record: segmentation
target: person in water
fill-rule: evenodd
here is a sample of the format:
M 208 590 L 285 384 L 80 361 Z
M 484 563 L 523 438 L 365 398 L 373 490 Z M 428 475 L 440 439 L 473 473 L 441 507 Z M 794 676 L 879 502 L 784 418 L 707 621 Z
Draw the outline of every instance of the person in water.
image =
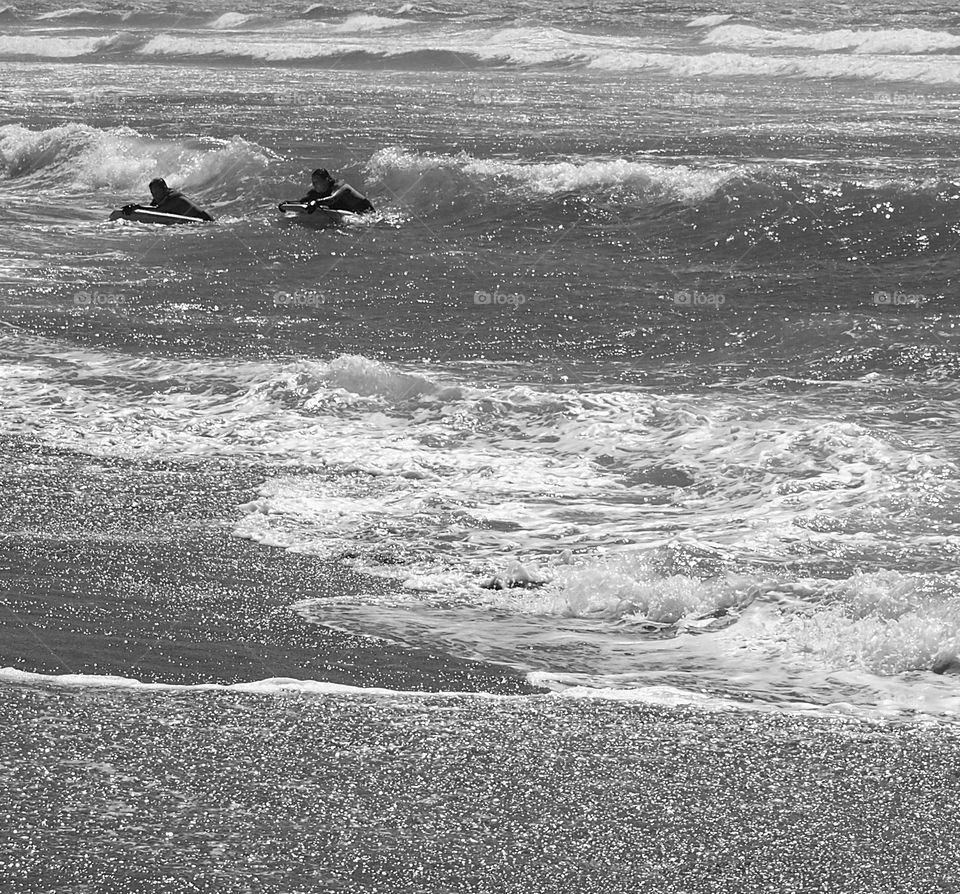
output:
M 319 168 L 312 172 L 312 188 L 300 202 L 306 205 L 310 214 L 319 207 L 333 210 L 346 211 L 360 214 L 374 211 L 374 206 L 366 197 L 348 183 L 338 184 L 337 180 L 324 168 Z
M 124 206 L 123 212 L 126 217 L 133 211 L 143 209 L 184 216 L 206 221 L 214 221 L 213 217 L 198 207 L 178 191 L 170 189 L 164 179 L 156 178 L 149 183 L 152 200 L 149 206 L 131 204 Z

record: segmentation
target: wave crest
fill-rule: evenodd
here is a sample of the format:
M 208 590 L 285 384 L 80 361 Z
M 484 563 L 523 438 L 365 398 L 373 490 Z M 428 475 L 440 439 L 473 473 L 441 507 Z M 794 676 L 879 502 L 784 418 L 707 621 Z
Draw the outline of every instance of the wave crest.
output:
M 79 123 L 71 123 L 37 132 L 20 125 L 0 125 L 0 177 L 9 180 L 27 179 L 33 189 L 39 179 L 43 185 L 65 187 L 85 191 L 106 188 L 117 190 L 142 189 L 151 178 L 164 177 L 175 188 L 205 188 L 222 183 L 233 184 L 247 174 L 263 171 L 273 153 L 237 136 L 229 142 L 163 141 L 146 137 L 129 128 L 100 129 Z
M 580 161 L 540 163 L 475 158 L 467 154 L 443 155 L 410 152 L 398 147 L 389 147 L 375 153 L 368 162 L 367 171 L 371 178 L 394 193 L 408 198 L 427 197 L 437 200 L 449 200 L 450 196 L 473 200 L 477 197 L 489 196 L 492 183 L 525 196 L 549 197 L 582 192 L 625 193 L 650 199 L 698 201 L 714 194 L 725 184 L 737 176 L 738 170 L 730 168 L 693 168 L 686 165 L 667 165 L 616 159 L 589 159 Z
M 425 376 L 406 373 L 360 355 L 342 355 L 329 363 L 324 378 L 330 385 L 361 396 L 381 396 L 397 402 L 427 395 L 439 395 L 445 397 L 459 397 L 459 388 L 444 388 Z
M 234 12 L 228 12 L 205 24 L 206 28 L 217 30 L 225 30 L 246 27 L 261 20 L 260 17 L 253 14 L 249 14 Z

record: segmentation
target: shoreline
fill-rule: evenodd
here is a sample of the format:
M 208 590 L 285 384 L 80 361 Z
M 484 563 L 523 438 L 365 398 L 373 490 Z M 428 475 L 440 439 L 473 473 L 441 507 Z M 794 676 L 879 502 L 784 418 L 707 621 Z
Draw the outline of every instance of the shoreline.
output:
M 330 693 L 66 686 L 45 680 L 0 681 L 0 804 L 0 875 L 11 894 L 135 891 L 139 894 L 356 894 L 514 894 L 676 894 L 950 892 L 960 852 L 949 818 L 960 806 L 960 732 L 953 728 L 571 698 L 538 690 L 507 669 L 420 652 L 306 623 L 289 605 L 331 591 L 390 586 L 304 556 L 262 546 L 226 533 L 231 515 L 269 472 L 228 462 L 140 463 L 0 442 L 5 480 L 2 500 L 11 533 L 0 541 L 0 664 L 43 673 L 98 673 L 169 683 L 226 683 L 288 677 L 402 691 Z
M 519 672 L 413 649 L 312 624 L 288 608 L 297 601 L 331 594 L 386 588 L 391 585 L 309 557 L 267 547 L 229 534 L 221 523 L 252 497 L 269 470 L 212 462 L 146 463 L 82 456 L 38 447 L 17 452 L 0 443 L 0 457 L 6 460 L 0 508 L 13 532 L 0 539 L 0 665 L 36 673 L 117 675 L 149 682 L 189 684 L 251 682 L 275 676 L 399 690 L 535 692 Z M 25 493 L 17 495 L 17 483 L 26 481 Z

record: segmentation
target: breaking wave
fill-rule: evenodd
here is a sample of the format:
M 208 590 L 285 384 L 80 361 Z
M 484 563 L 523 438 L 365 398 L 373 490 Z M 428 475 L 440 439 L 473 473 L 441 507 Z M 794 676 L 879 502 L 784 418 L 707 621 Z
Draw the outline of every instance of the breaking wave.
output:
M 165 177 L 172 187 L 208 188 L 228 181 L 239 181 L 246 175 L 263 171 L 269 163 L 272 155 L 269 151 L 238 137 L 228 141 L 178 141 L 153 139 L 128 128 L 100 129 L 78 122 L 43 130 L 32 130 L 20 125 L 0 125 L 0 178 L 7 181 L 21 181 L 27 189 L 36 191 L 38 184 L 76 191 L 142 189 L 152 177 Z
M 372 180 L 411 201 L 422 198 L 439 200 L 443 197 L 473 198 L 489 195 L 491 182 L 526 195 L 545 197 L 581 192 L 622 193 L 657 200 L 699 201 L 715 193 L 738 175 L 738 169 L 720 166 L 699 168 L 615 159 L 589 159 L 578 161 L 546 163 L 523 162 L 476 158 L 467 154 L 443 155 L 410 152 L 399 147 L 389 147 L 374 153 L 366 168 Z
M 920 54 L 952 52 L 960 48 L 960 35 L 916 29 L 852 30 L 836 30 L 825 32 L 793 32 L 769 30 L 745 25 L 724 25 L 714 29 L 703 40 L 704 45 L 744 49 L 796 49 L 817 52 L 836 52 L 847 51 L 859 54 Z
M 741 78 L 841 79 L 945 85 L 960 83 L 960 61 L 945 55 L 960 51 L 960 36 L 920 29 L 838 30 L 817 33 L 778 31 L 737 24 L 719 24 L 698 43 L 684 50 L 669 50 L 644 37 L 586 34 L 550 27 L 468 28 L 365 13 L 323 18 L 308 26 L 303 22 L 260 28 L 266 20 L 251 14 L 229 12 L 187 30 L 183 21 L 166 32 L 111 32 L 95 35 L 33 33 L 0 37 L 0 58 L 78 59 L 122 55 L 130 60 L 174 59 L 207 59 L 244 64 L 263 62 L 288 65 L 326 67 L 437 69 L 479 69 L 504 66 L 533 69 L 574 68 L 608 71 L 648 71 L 680 78 L 728 79 Z

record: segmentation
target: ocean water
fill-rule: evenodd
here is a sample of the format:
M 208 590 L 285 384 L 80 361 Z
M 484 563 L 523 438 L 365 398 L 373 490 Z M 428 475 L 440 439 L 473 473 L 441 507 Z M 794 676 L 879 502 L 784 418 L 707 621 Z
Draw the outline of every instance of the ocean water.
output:
M 204 520 L 211 530 L 348 569 L 371 581 L 361 592 L 295 602 L 307 622 L 396 645 L 503 666 L 562 696 L 956 723 L 960 640 L 960 472 L 958 323 L 960 17 L 939 5 L 761 4 L 484 4 L 231 4 L 160 8 L 117 1 L 80 8 L 20 3 L 0 10 L 0 430 L 10 471 L 45 455 L 47 500 L 54 505 L 80 462 L 122 461 L 129 488 L 156 464 L 224 463 L 259 475 L 253 498 Z M 280 219 L 275 203 L 302 195 L 319 164 L 368 193 L 378 211 L 360 224 L 323 231 Z M 171 229 L 105 220 L 113 207 L 147 199 L 147 181 L 161 175 L 218 218 L 214 225 Z M 107 515 L 84 529 L 23 524 L 6 534 L 29 542 L 103 537 Z M 27 655 L 4 675 L 9 686 L 33 686 L 39 665 Z M 155 544 L 129 531 L 128 544 L 148 558 Z M 88 686 L 112 680 L 85 672 Z

